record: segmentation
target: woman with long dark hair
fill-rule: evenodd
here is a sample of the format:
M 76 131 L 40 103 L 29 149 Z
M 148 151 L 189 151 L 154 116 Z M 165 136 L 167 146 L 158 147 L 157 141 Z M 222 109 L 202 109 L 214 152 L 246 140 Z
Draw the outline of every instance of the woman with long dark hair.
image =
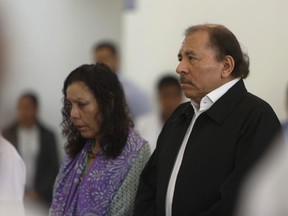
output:
M 65 147 L 66 157 L 62 164 L 55 184 L 52 203 L 50 211 L 50 215 L 61 216 L 75 215 L 79 216 L 86 215 L 133 215 L 134 200 L 138 184 L 138 178 L 150 155 L 150 151 L 147 142 L 140 137 L 133 129 L 133 123 L 130 118 L 125 98 L 122 87 L 118 80 L 117 76 L 104 64 L 100 63 L 94 65 L 83 65 L 77 68 L 69 74 L 64 83 L 63 92 L 64 95 L 62 112 L 63 120 L 61 125 L 63 134 L 67 139 Z

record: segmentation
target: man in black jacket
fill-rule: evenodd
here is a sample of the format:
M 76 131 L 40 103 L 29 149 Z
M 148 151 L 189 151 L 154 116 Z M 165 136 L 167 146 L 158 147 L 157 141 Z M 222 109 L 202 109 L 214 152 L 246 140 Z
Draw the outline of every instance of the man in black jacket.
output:
M 190 27 L 187 30 L 178 55 L 179 63 L 176 70 L 180 77 L 180 83 L 186 97 L 192 100 L 180 105 L 165 124 L 159 136 L 156 149 L 142 172 L 136 199 L 135 216 L 229 216 L 233 215 L 235 201 L 239 187 L 248 171 L 269 146 L 271 141 L 281 128 L 280 122 L 271 107 L 263 100 L 247 92 L 243 80 L 249 73 L 249 58 L 242 51 L 238 41 L 232 32 L 222 25 L 205 24 Z
M 27 92 L 21 95 L 18 101 L 17 110 L 17 121 L 8 127 L 3 129 L 3 136 L 13 144 L 19 152 L 25 162 L 26 168 L 26 179 L 25 200 L 28 204 L 33 203 L 39 204 L 48 209 L 52 199 L 52 194 L 54 182 L 59 168 L 59 156 L 57 148 L 56 139 L 54 133 L 40 122 L 37 117 L 38 107 L 38 99 L 34 93 Z

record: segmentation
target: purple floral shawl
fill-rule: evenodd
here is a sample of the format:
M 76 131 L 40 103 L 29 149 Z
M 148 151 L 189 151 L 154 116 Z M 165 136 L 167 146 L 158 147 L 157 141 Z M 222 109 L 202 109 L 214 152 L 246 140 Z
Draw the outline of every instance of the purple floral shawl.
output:
M 146 141 L 131 129 L 129 132 L 128 140 L 121 154 L 115 159 L 105 159 L 103 153 L 98 154 L 88 171 L 81 181 L 81 175 L 85 168 L 85 158 L 87 154 L 87 150 L 91 148 L 92 142 L 90 141 L 86 142 L 84 147 L 74 160 L 70 160 L 67 155 L 63 162 L 55 183 L 52 204 L 50 210 L 50 216 L 76 216 L 103 216 L 108 214 L 110 205 L 113 197 L 120 187 L 132 166 L 133 160 L 136 157 Z

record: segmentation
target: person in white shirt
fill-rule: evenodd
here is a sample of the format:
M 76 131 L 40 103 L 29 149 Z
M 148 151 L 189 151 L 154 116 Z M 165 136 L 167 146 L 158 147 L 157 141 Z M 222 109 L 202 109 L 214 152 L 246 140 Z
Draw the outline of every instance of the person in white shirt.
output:
M 147 140 L 150 146 L 151 152 L 153 152 L 156 147 L 157 138 L 164 124 L 173 112 L 178 105 L 182 102 L 183 96 L 180 84 L 177 78 L 173 75 L 169 74 L 165 74 L 160 77 L 157 83 L 156 89 L 157 109 L 156 111 L 150 112 L 141 116 L 135 120 L 135 127 L 139 132 L 142 137 Z

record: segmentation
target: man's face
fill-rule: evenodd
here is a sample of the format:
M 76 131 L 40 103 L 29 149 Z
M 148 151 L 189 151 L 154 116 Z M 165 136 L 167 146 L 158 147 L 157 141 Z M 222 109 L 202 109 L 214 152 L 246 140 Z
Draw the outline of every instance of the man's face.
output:
M 32 126 L 36 123 L 37 113 L 37 108 L 34 103 L 32 99 L 29 97 L 23 96 L 25 97 L 20 98 L 19 103 L 18 101 L 17 113 L 18 121 L 21 126 L 24 127 L 28 128 Z
M 112 71 L 116 73 L 118 69 L 118 61 L 116 56 L 114 55 L 113 54 L 110 49 L 106 48 L 100 48 L 102 49 L 98 49 L 94 54 L 94 61 L 97 62 L 102 62 L 108 65 Z
M 186 36 L 179 51 L 178 57 L 179 61 L 176 71 L 180 76 L 180 83 L 184 93 L 186 97 L 191 99 L 199 104 L 202 98 L 207 94 L 222 85 L 224 81 L 223 80 L 221 74 L 223 70 L 224 64 L 222 61 L 217 61 L 215 56 L 217 52 L 207 45 L 209 41 L 209 36 L 207 32 L 203 31 L 197 31 Z

